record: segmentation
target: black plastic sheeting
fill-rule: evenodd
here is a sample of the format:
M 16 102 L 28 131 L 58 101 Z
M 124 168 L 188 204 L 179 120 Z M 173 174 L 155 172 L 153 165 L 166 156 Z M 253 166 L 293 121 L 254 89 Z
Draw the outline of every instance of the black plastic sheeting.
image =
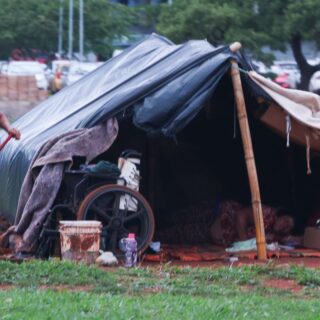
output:
M 22 183 L 32 159 L 41 146 L 49 139 L 76 128 L 91 127 L 111 117 L 128 111 L 132 112 L 133 121 L 136 126 L 153 134 L 162 134 L 173 137 L 193 119 L 213 93 L 220 79 L 230 68 L 230 58 L 236 58 L 240 64 L 246 64 L 245 59 L 239 54 L 233 54 L 227 46 L 216 48 L 206 41 L 190 41 L 181 45 L 176 45 L 165 38 L 154 34 L 145 40 L 129 48 L 119 55 L 109 60 L 100 67 L 77 82 L 54 95 L 20 118 L 13 125 L 22 131 L 22 139 L 18 141 L 11 141 L 0 154 L 0 212 L 12 221 L 15 215 L 19 195 Z M 1 132 L 0 141 L 6 136 Z

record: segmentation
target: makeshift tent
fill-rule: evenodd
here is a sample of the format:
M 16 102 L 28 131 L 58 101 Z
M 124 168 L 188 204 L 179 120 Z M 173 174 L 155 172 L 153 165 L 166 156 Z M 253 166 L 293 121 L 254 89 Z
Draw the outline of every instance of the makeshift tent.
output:
M 135 125 L 151 134 L 162 134 L 173 138 L 196 116 L 213 94 L 222 77 L 230 70 L 231 60 L 235 61 L 234 68 L 238 73 L 237 64 L 246 72 L 251 69 L 245 57 L 230 50 L 229 46 L 214 47 L 206 41 L 190 41 L 181 45 L 175 45 L 167 39 L 155 34 L 147 39 L 131 47 L 118 56 L 111 59 L 76 83 L 53 96 L 16 121 L 14 125 L 22 131 L 23 140 L 9 143 L 4 151 L 0 153 L 0 179 L 1 183 L 0 204 L 0 212 L 4 214 L 12 221 L 15 215 L 20 189 L 28 167 L 40 147 L 49 139 L 75 128 L 91 127 L 113 116 L 131 115 Z M 270 108 L 288 113 L 299 126 L 317 132 L 320 121 L 309 108 L 302 105 L 296 106 L 305 115 L 300 117 L 286 105 L 289 98 L 278 99 L 274 97 L 273 91 L 258 79 L 244 74 L 243 79 L 253 95 L 271 104 L 266 107 L 261 119 L 269 125 L 273 123 L 268 114 Z M 283 125 L 279 124 L 273 129 L 287 135 L 286 122 L 282 119 Z M 305 143 L 298 133 L 292 135 L 292 140 L 299 143 Z M 316 148 L 316 140 L 308 135 L 312 147 Z M 5 135 L 1 133 L 0 140 L 4 139 Z
M 175 45 L 167 39 L 157 35 L 151 35 L 149 38 L 126 50 L 121 54 L 113 58 L 74 84 L 64 89 L 39 105 L 14 123 L 22 132 L 23 137 L 22 141 L 11 141 L 0 155 L 1 166 L 0 171 L 0 181 L 2 181 L 2 191 L 0 197 L 0 211 L 4 213 L 9 217 L 14 217 L 21 184 L 32 159 L 44 142 L 53 137 L 76 128 L 90 127 L 101 122 L 114 115 L 132 112 L 135 125 L 149 132 L 173 136 L 193 119 L 206 101 L 212 94 L 221 77 L 230 69 L 229 58 L 234 57 L 244 61 L 240 56 L 235 56 L 230 50 L 228 46 L 217 48 L 205 41 L 191 41 L 181 45 Z M 6 136 L 2 133 L 0 140 Z

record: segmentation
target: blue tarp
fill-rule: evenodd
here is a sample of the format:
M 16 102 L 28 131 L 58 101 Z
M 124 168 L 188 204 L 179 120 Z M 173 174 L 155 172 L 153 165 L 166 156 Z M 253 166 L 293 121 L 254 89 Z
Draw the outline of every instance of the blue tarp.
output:
M 240 63 L 245 61 L 242 57 L 231 52 L 228 46 L 214 47 L 206 41 L 190 41 L 178 46 L 167 39 L 153 33 L 149 38 L 127 49 L 119 55 L 109 60 L 100 67 L 77 82 L 54 95 L 20 118 L 13 125 L 22 131 L 22 140 L 10 142 L 0 154 L 0 179 L 1 183 L 0 202 L 0 212 L 12 221 L 14 218 L 21 186 L 24 178 L 32 159 L 41 146 L 49 139 L 76 128 L 91 127 L 103 121 L 112 116 L 122 113 L 128 108 L 132 108 L 133 121 L 136 126 L 153 134 L 163 134 L 167 136 L 173 136 L 186 126 L 197 114 L 212 95 L 220 79 L 230 68 L 229 58 L 236 58 Z M 5 133 L 0 133 L 0 142 L 5 138 Z

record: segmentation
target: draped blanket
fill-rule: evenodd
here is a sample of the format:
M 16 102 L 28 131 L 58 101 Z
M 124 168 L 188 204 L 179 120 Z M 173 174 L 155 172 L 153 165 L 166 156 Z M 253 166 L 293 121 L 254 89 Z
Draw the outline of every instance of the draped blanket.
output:
M 81 156 L 86 158 L 86 164 L 110 148 L 117 136 L 118 130 L 118 124 L 116 119 L 110 119 L 106 122 L 88 129 L 77 129 L 58 136 L 50 140 L 42 146 L 31 165 L 24 180 L 21 191 L 14 225 L 7 230 L 1 238 L 1 246 L 7 246 L 9 240 L 9 245 L 17 252 L 32 253 L 36 250 L 39 236 L 44 222 L 50 209 L 54 202 L 60 187 L 64 171 L 72 166 L 72 160 L 74 156 Z

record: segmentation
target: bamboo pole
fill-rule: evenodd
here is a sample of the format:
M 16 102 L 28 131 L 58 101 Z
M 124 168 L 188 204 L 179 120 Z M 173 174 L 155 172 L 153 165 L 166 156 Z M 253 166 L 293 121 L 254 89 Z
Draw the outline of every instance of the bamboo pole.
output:
M 259 260 L 267 260 L 266 245 L 264 223 L 262 211 L 262 207 L 257 173 L 253 149 L 249 125 L 245 103 L 239 69 L 237 61 L 233 60 L 231 62 L 231 76 L 234 90 L 234 94 L 236 102 L 238 118 L 244 150 L 244 154 L 246 163 L 251 193 L 252 207 L 256 233 L 258 257 Z M 241 44 L 237 42 L 230 46 L 231 51 L 235 52 L 241 48 Z

